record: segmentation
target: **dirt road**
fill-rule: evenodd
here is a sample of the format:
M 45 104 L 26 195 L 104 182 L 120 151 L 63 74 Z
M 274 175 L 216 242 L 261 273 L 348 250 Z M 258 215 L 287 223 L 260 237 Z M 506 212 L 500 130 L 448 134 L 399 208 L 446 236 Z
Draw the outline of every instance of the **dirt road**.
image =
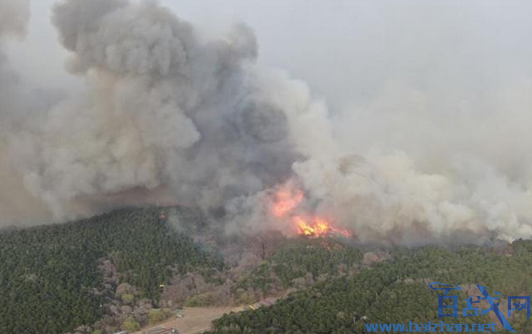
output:
M 168 328 L 177 328 L 180 334 L 192 334 L 201 333 L 210 329 L 211 329 L 211 322 L 226 313 L 242 311 L 242 307 L 193 307 L 189 308 L 185 308 L 183 314 L 183 318 L 172 318 L 164 322 L 154 326 L 149 326 L 131 334 L 141 334 L 143 330 L 145 330 L 161 326 Z

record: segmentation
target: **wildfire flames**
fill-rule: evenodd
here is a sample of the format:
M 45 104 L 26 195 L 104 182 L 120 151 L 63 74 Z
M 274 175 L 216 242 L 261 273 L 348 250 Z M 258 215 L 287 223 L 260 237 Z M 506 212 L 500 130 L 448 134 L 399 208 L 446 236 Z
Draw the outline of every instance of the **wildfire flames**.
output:
M 303 192 L 297 189 L 293 189 L 288 185 L 280 188 L 278 192 L 275 195 L 275 201 L 273 207 L 273 211 L 274 215 L 278 217 L 282 217 L 286 215 L 291 213 L 294 209 L 298 207 L 303 200 L 304 196 Z
M 349 238 L 351 234 L 346 230 L 334 227 L 331 221 L 323 217 L 311 214 L 305 212 L 301 213 L 300 205 L 304 198 L 304 193 L 300 190 L 296 188 L 291 184 L 287 183 L 279 188 L 279 190 L 274 194 L 272 210 L 274 216 L 281 218 L 288 218 L 292 223 L 294 231 L 300 235 L 316 238 L 332 234 L 338 234 Z

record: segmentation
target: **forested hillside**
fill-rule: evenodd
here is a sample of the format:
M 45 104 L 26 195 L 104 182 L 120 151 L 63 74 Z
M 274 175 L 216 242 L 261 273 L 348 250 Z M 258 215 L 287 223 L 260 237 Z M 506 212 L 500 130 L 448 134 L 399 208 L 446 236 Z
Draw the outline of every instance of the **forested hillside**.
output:
M 349 270 L 361 263 L 364 251 L 331 238 L 310 239 L 304 238 L 290 239 L 283 244 L 270 256 L 244 277 L 236 284 L 235 288 L 249 291 L 250 288 L 264 296 L 294 287 L 299 288 L 308 287 L 319 281 L 326 280 L 339 275 L 347 274 Z
M 0 232 L 0 334 L 20 333 L 29 334 L 43 334 L 64 333 L 82 324 L 91 324 L 100 319 L 107 311 L 106 303 L 113 299 L 117 283 L 128 283 L 138 291 L 138 298 L 145 298 L 156 305 L 160 292 L 159 285 L 165 283 L 171 277 L 192 270 L 211 270 L 223 268 L 222 260 L 205 252 L 189 238 L 174 231 L 165 223 L 164 211 L 155 208 L 147 209 L 126 209 L 80 221 L 71 223 Z
M 146 324 L 159 322 L 181 306 L 249 305 L 271 296 L 282 297 L 275 305 L 225 316 L 216 321 L 213 334 L 261 333 L 311 334 L 318 333 L 365 333 L 365 323 L 398 323 L 438 321 L 437 291 L 430 290 L 429 283 L 435 281 L 465 287 L 460 294 L 461 311 L 469 294 L 479 295 L 475 283 L 501 292 L 503 296 L 529 294 L 532 289 L 532 241 L 520 241 L 496 247 L 465 246 L 452 249 L 446 247 L 400 248 L 383 249 L 358 246 L 332 238 L 287 238 L 260 236 L 258 243 L 247 237 L 224 239 L 218 225 L 210 226 L 192 211 L 182 208 L 147 208 L 143 209 L 126 209 L 76 222 L 0 232 L 0 334 L 111 333 L 120 330 L 133 331 Z M 527 321 L 521 312 L 510 320 L 517 333 L 532 334 L 532 319 Z M 486 317 L 444 318 L 448 322 L 484 323 L 498 320 Z M 181 222 L 175 230 L 169 225 L 169 215 Z M 205 241 L 201 245 L 194 242 L 190 237 Z M 507 305 L 503 302 L 500 309 L 506 310 Z
M 345 276 L 321 283 L 313 288 L 295 293 L 272 306 L 225 316 L 215 322 L 215 334 L 260 333 L 312 334 L 316 333 L 365 333 L 365 323 L 398 323 L 438 321 L 438 303 L 437 292 L 430 290 L 429 283 L 435 281 L 453 285 L 457 283 L 468 288 L 460 294 L 460 310 L 467 305 L 464 300 L 471 294 L 480 295 L 474 284 L 479 284 L 501 293 L 505 297 L 510 295 L 529 294 L 532 289 L 532 241 L 519 241 L 504 249 L 499 248 L 467 247 L 450 250 L 433 247 L 427 247 L 413 250 L 401 249 L 392 251 L 392 258 L 385 262 L 363 269 L 355 276 Z M 511 322 L 517 333 L 532 334 L 532 318 L 526 321 L 526 312 L 512 316 Z M 444 318 L 445 322 L 488 323 L 497 319 L 483 317 L 472 317 Z M 503 298 L 501 309 L 506 315 L 507 306 Z

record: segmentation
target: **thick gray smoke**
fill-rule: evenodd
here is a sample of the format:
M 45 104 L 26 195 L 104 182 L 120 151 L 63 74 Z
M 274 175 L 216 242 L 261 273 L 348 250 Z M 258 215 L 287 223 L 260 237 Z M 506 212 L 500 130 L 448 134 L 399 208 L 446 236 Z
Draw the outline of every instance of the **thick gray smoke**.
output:
M 268 198 L 277 186 L 289 180 L 306 191 L 305 205 L 308 209 L 326 215 L 364 241 L 387 239 L 397 243 L 418 244 L 457 238 L 467 242 L 479 242 L 488 237 L 509 240 L 532 237 L 532 172 L 530 151 L 512 165 L 512 174 L 497 165 L 470 156 L 447 163 L 433 159 L 433 164 L 417 165 L 415 156 L 400 151 L 384 152 L 349 144 L 349 139 L 334 137 L 335 130 L 345 133 L 345 124 L 359 125 L 361 113 L 345 112 L 336 118 L 343 126 L 334 126 L 324 102 L 313 98 L 306 83 L 289 78 L 285 73 L 256 65 L 257 44 L 253 31 L 245 25 L 236 25 L 227 36 L 215 40 L 202 37 L 194 27 L 155 2 L 118 0 L 66 0 L 55 6 L 52 19 L 63 47 L 72 53 L 66 68 L 70 73 L 85 78 L 84 93 L 60 99 L 49 92 L 28 95 L 2 55 L 0 61 L 2 135 L 0 144 L 1 164 L 0 226 L 31 224 L 65 220 L 131 204 L 178 203 L 198 206 L 206 210 L 224 207 L 231 231 L 282 228 L 269 211 Z M 3 36 L 8 32 L 23 32 L 28 13 L 25 2 L 0 0 L 2 4 L 0 27 Z M 513 108 L 513 116 L 521 122 L 530 121 L 530 98 L 517 97 L 525 105 Z M 524 148 L 532 144 L 527 132 L 518 132 L 519 141 Z
M 222 40 L 204 41 L 197 36 L 192 26 L 153 2 L 132 3 L 120 0 L 74 1 L 63 2 L 55 8 L 53 19 L 64 47 L 73 53 L 67 67 L 73 74 L 86 76 L 87 88 L 83 95 L 63 100 L 52 107 L 38 125 L 24 124 L 9 133 L 9 162 L 22 173 L 24 186 L 32 195 L 41 198 L 56 219 L 64 219 L 109 205 L 127 204 L 130 197 L 159 201 L 159 193 L 170 193 L 171 197 L 182 203 L 192 203 L 204 208 L 219 207 L 228 199 L 236 196 L 253 194 L 291 176 L 291 163 L 314 147 L 306 147 L 294 137 L 293 132 L 308 132 L 313 118 L 321 119 L 324 109 L 321 104 L 311 101 L 305 84 L 289 81 L 280 73 L 262 71 L 253 64 L 258 50 L 254 35 L 248 27 L 237 24 L 231 34 Z M 14 108 L 2 102 L 6 114 Z

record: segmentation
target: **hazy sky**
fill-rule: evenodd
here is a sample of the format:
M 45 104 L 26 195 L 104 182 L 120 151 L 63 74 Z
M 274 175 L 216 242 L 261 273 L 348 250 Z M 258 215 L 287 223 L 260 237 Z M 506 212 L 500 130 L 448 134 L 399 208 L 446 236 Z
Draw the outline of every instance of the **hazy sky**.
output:
M 381 1 L 251 0 L 186 0 L 182 1 L 164 0 L 163 4 L 173 9 L 178 16 L 194 23 L 208 34 L 214 34 L 227 29 L 234 22 L 243 21 L 253 28 L 258 38 L 260 61 L 270 66 L 282 68 L 290 72 L 293 76 L 307 81 L 318 96 L 325 96 L 331 106 L 344 106 L 366 98 L 371 99 L 392 82 L 404 82 L 427 89 L 450 89 L 459 94 L 461 84 L 470 91 L 472 82 L 482 81 L 482 89 L 492 88 L 510 77 L 514 80 L 517 76 L 529 81 L 532 75 L 532 1 Z M 18 53 L 10 59 L 29 81 L 39 86 L 71 86 L 75 81 L 66 74 L 60 76 L 66 54 L 56 40 L 57 33 L 50 23 L 50 9 L 54 0 L 33 0 L 29 31 L 25 43 L 11 43 L 10 50 Z

